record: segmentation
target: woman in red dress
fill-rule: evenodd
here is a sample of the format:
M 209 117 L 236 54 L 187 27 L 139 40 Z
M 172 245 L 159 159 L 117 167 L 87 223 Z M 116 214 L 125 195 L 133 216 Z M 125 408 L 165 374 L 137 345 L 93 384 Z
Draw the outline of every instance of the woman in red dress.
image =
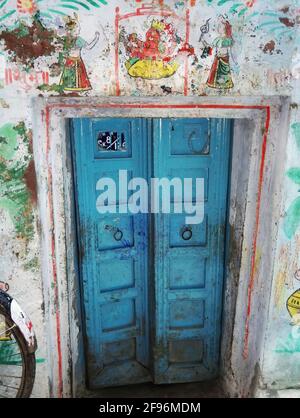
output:
M 231 89 L 234 85 L 232 80 L 229 55 L 233 44 L 232 27 L 230 23 L 226 20 L 222 19 L 219 25 L 218 30 L 220 36 L 214 40 L 212 47 L 216 49 L 216 53 L 212 67 L 207 81 L 207 85 L 212 88 L 221 89 Z
M 62 74 L 60 81 L 60 85 L 64 88 L 65 91 L 72 91 L 80 92 L 89 90 L 92 88 L 90 83 L 84 63 L 81 56 L 81 51 L 83 48 L 92 49 L 98 41 L 99 37 L 99 33 L 97 31 L 94 39 L 89 44 L 79 36 L 80 31 L 80 27 L 77 15 L 74 13 L 74 18 L 68 17 L 65 25 L 66 29 L 66 43 L 69 53 L 65 60 L 64 68 Z

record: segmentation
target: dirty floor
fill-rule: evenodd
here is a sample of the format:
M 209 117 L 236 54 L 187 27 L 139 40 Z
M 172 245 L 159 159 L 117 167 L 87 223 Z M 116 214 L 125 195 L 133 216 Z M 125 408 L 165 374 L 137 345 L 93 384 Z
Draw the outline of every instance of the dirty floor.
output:
M 92 394 L 90 394 L 90 397 L 108 398 L 112 397 L 121 398 L 132 398 L 136 397 L 143 398 L 152 398 L 156 397 L 161 398 L 224 398 L 226 397 L 219 382 L 215 381 L 208 381 L 210 382 L 165 385 L 155 385 L 151 383 L 144 384 L 123 386 L 119 387 L 107 388 L 96 391 Z

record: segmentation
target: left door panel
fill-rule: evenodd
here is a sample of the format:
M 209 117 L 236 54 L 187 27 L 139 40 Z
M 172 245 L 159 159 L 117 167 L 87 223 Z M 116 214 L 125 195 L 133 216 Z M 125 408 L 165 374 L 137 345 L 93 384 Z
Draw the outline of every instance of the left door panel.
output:
M 126 214 L 127 197 L 120 192 L 119 170 L 126 170 L 127 181 L 134 177 L 147 178 L 147 162 L 140 157 L 147 155 L 147 132 L 145 120 L 121 118 L 119 119 L 73 119 L 72 124 L 72 141 L 79 243 L 79 260 L 85 322 L 86 346 L 86 359 L 89 388 L 105 386 L 132 384 L 151 380 L 149 372 L 148 297 L 148 214 Z M 99 180 L 104 178 L 113 179 L 116 187 L 111 200 L 103 202 L 100 196 L 103 190 Z M 115 213 L 103 213 L 103 208 L 116 203 Z

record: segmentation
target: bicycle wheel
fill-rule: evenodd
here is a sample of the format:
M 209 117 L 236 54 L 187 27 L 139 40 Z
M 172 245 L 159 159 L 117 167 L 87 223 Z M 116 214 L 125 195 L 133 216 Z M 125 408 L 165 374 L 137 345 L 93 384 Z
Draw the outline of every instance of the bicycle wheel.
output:
M 27 344 L 22 334 L 17 326 L 12 320 L 10 316 L 4 308 L 0 304 L 0 398 L 28 398 L 31 394 L 35 376 L 35 354 L 28 351 Z

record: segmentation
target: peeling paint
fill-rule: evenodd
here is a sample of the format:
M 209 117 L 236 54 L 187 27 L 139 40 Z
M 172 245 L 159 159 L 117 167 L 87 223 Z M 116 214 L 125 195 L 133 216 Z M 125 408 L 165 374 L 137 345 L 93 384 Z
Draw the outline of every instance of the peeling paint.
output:
M 276 45 L 274 40 L 272 40 L 265 44 L 265 46 L 263 48 L 263 52 L 266 53 L 273 54 L 273 53 L 275 49 L 275 45 Z
M 45 28 L 41 22 L 38 15 L 34 19 L 31 25 L 21 21 L 19 21 L 16 28 L 3 30 L 0 34 L 0 41 L 4 41 L 4 47 L 8 54 L 10 61 L 22 64 L 26 67 L 34 67 L 34 60 L 42 56 L 49 56 L 55 52 L 55 47 L 54 42 L 56 35 L 54 31 Z
M 20 122 L 18 125 L 9 124 L 3 125 L 0 129 L 0 207 L 8 212 L 14 224 L 17 237 L 22 238 L 27 241 L 33 238 L 34 234 L 34 218 L 32 204 L 32 200 L 37 197 L 32 193 L 34 190 L 34 185 L 32 163 L 30 164 L 32 158 L 30 140 L 30 133 L 26 128 L 24 123 Z M 17 151 L 21 145 L 21 141 L 26 148 L 27 154 L 22 161 L 12 161 L 15 156 Z M 28 191 L 26 183 L 31 187 Z
M 27 271 L 38 271 L 38 270 L 40 266 L 40 262 L 38 257 L 37 256 L 31 259 L 27 262 L 24 265 L 24 270 Z
M 286 26 L 289 27 L 294 27 L 295 25 L 295 21 L 292 20 L 288 18 L 284 18 L 280 17 L 279 20 L 282 23 Z

